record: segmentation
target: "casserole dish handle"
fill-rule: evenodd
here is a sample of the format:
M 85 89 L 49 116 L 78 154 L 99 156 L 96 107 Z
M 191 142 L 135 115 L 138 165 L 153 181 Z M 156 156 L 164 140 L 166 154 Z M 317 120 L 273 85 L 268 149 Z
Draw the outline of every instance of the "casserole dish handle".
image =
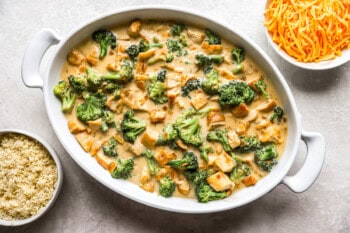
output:
M 39 68 L 43 57 L 47 49 L 53 45 L 59 43 L 60 38 L 53 30 L 49 29 L 43 29 L 34 36 L 24 54 L 24 59 L 23 57 L 21 72 L 23 81 L 26 86 L 32 88 L 41 88 L 42 90 L 43 85 L 43 81 L 39 73 Z
M 305 143 L 307 147 L 307 151 L 306 158 L 304 164 L 297 173 L 293 176 L 286 176 L 281 182 L 286 185 L 293 191 L 298 193 L 306 191 L 314 183 L 318 176 L 322 168 L 325 156 L 325 143 L 324 138 L 321 134 L 312 132 L 308 132 L 303 130 L 301 136 L 301 138 Z

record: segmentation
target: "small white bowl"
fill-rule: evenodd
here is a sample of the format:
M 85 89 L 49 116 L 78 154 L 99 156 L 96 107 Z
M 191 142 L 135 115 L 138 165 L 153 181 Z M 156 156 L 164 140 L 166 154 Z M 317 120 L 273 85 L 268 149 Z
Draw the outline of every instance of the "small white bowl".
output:
M 350 61 L 350 49 L 344 50 L 342 51 L 342 55 L 339 57 L 334 58 L 336 59 L 331 60 L 316 62 L 300 62 L 286 53 L 285 51 L 278 47 L 278 45 L 273 41 L 271 36 L 267 30 L 265 26 L 264 25 L 265 30 L 265 34 L 267 38 L 269 43 L 278 55 L 279 55 L 285 60 L 291 64 L 296 66 L 302 68 L 310 70 L 326 70 L 330 69 L 335 68 L 346 63 Z M 270 0 L 268 0 L 266 4 L 265 10 L 268 7 L 269 1 Z M 265 15 L 263 15 L 263 19 L 265 23 Z
M 53 159 L 55 163 L 57 170 L 57 181 L 56 186 L 51 199 L 50 200 L 37 214 L 25 219 L 17 220 L 6 220 L 0 219 L 0 226 L 18 226 L 27 224 L 32 222 L 38 219 L 46 213 L 54 204 L 58 196 L 62 186 L 63 178 L 63 171 L 59 158 L 54 150 L 48 143 L 38 136 L 26 131 L 15 129 L 2 129 L 4 130 L 0 130 L 0 135 L 11 133 L 13 133 L 23 135 L 34 139 L 43 145 L 47 150 Z

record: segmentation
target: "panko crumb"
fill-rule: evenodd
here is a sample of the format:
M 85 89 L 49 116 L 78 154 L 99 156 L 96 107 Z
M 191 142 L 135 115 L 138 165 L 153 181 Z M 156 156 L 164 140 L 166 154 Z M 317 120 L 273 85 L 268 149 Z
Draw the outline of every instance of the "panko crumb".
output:
M 0 135 L 0 219 L 9 220 L 25 219 L 37 214 L 51 199 L 57 184 L 57 169 L 54 161 L 47 150 L 37 141 L 27 136 L 12 133 Z

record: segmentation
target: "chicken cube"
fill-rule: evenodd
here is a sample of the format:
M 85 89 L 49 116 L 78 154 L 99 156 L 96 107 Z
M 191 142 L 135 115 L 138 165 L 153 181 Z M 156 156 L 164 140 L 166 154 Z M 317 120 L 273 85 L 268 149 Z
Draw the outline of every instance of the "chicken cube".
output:
M 214 165 L 220 170 L 223 172 L 228 172 L 232 171 L 232 169 L 236 166 L 236 162 L 233 160 L 231 156 L 230 156 L 225 152 L 224 152 L 219 155 L 218 155 L 214 161 Z
M 187 31 L 187 35 L 193 42 L 197 44 L 201 44 L 203 41 L 205 37 L 205 35 L 201 30 L 195 29 L 188 29 Z
M 90 152 L 92 156 L 95 156 L 102 147 L 102 145 L 105 143 L 101 140 L 95 140 L 92 145 L 91 148 Z
M 225 115 L 220 111 L 212 111 L 208 113 L 207 118 L 207 124 L 210 130 L 216 127 L 225 125 Z
M 283 141 L 281 137 L 281 132 L 279 127 L 272 125 L 261 131 L 261 133 L 259 136 L 259 140 L 264 143 L 267 142 L 282 143 Z
M 249 109 L 247 105 L 243 103 L 242 103 L 237 106 L 233 108 L 232 113 L 235 117 L 240 118 L 246 117 L 249 113 Z
M 164 121 L 166 117 L 166 112 L 161 110 L 153 110 L 149 113 L 150 117 L 150 121 L 153 123 L 160 123 L 164 122 Z
M 92 138 L 90 136 L 87 132 L 81 132 L 83 133 L 79 133 L 75 135 L 75 137 L 79 143 L 86 152 L 89 152 L 91 149 L 93 142 Z
M 91 121 L 88 121 L 87 123 L 89 127 L 92 131 L 98 131 L 100 128 L 102 124 L 102 120 L 100 117 L 99 119 Z
M 256 184 L 257 180 L 257 178 L 252 174 L 251 174 L 247 176 L 243 179 L 243 183 L 248 186 Z
M 179 180 L 176 182 L 177 188 L 180 193 L 184 195 L 188 195 L 188 194 L 190 190 L 190 185 L 188 181 L 184 179 L 183 180 Z
M 204 107 L 208 102 L 208 100 L 206 94 L 203 93 L 205 92 L 198 90 L 194 91 L 191 94 L 191 103 L 196 110 L 198 110 Z
M 154 192 L 154 182 L 149 182 L 145 184 L 141 184 L 140 187 L 146 191 L 148 192 L 152 192 L 150 193 Z
M 82 132 L 86 130 L 86 128 L 84 124 L 83 124 L 79 121 L 75 119 L 72 119 L 68 121 L 68 127 L 71 133 L 74 134 Z
M 67 57 L 68 62 L 72 65 L 77 66 L 81 65 L 84 60 L 85 60 L 85 56 L 78 50 L 76 49 L 74 49 L 70 52 L 69 53 Z
M 173 152 L 168 152 L 164 150 L 159 150 L 159 151 L 155 153 L 154 157 L 157 162 L 162 166 L 164 166 L 171 160 L 177 159 L 175 158 L 177 157 L 176 154 Z
M 98 152 L 100 153 L 97 153 L 95 157 L 97 161 L 103 168 L 108 169 L 109 169 L 110 165 L 114 160 L 114 159 L 107 156 L 102 153 Z
M 276 106 L 276 102 L 272 99 L 268 99 L 268 100 L 257 107 L 256 110 L 263 112 L 268 112 L 272 111 L 275 106 Z
M 153 148 L 157 142 L 158 138 L 158 134 L 156 132 L 149 129 L 147 129 L 145 133 L 144 132 L 141 138 L 141 143 L 148 148 Z
M 234 149 L 240 145 L 240 141 L 239 137 L 235 131 L 229 131 L 227 134 L 229 144 L 232 149 Z
M 223 191 L 228 189 L 232 189 L 235 185 L 226 174 L 221 171 L 218 172 L 208 177 L 207 180 L 208 184 L 216 191 Z
M 136 20 L 132 22 L 128 28 L 127 32 L 129 36 L 134 38 L 139 36 L 140 35 L 141 25 L 142 25 L 140 20 Z
M 146 166 L 144 166 L 141 172 L 140 179 L 140 183 L 143 185 L 145 185 L 151 178 L 148 167 Z
M 220 54 L 222 52 L 223 48 L 223 46 L 221 45 L 210 44 L 206 41 L 204 41 L 201 46 L 204 51 L 209 54 Z

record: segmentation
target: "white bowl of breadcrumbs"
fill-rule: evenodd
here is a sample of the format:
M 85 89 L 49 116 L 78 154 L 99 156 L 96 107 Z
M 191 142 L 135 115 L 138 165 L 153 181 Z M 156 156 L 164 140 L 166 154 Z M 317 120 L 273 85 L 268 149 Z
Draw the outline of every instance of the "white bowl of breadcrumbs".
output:
M 26 224 L 34 221 L 39 218 L 51 208 L 57 198 L 62 185 L 63 175 L 61 164 L 57 155 L 51 146 L 39 137 L 28 132 L 17 130 L 8 129 L 6 130 L 0 130 L 0 226 L 17 226 Z

